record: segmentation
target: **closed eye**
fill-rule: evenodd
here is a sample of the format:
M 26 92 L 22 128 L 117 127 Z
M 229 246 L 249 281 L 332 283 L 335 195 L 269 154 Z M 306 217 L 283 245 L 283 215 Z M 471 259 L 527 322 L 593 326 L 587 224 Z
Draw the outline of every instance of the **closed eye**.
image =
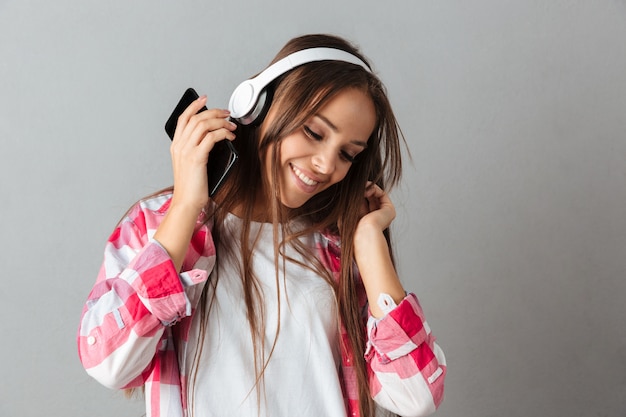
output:
M 354 155 L 354 156 L 345 151 L 342 151 L 341 153 L 341 157 L 348 162 L 353 163 L 354 163 L 356 159 L 356 155 Z
M 323 141 L 323 135 L 317 133 L 307 126 L 303 126 L 303 130 L 306 136 L 313 140 L 318 141 Z M 357 155 L 353 155 L 346 151 L 341 151 L 340 154 L 341 159 L 350 163 L 355 163 Z
M 310 129 L 308 126 L 304 126 L 303 130 L 308 137 L 317 141 L 318 141 L 322 140 L 323 136 L 319 134 Z

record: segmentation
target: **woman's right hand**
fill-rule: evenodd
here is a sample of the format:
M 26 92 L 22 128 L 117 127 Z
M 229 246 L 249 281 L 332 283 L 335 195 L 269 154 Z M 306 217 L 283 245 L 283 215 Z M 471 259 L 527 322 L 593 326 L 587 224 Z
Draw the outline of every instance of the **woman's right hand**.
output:
M 235 139 L 236 125 L 227 119 L 230 113 L 226 110 L 218 109 L 211 109 L 197 113 L 205 104 L 207 100 L 206 96 L 202 96 L 189 105 L 177 120 L 177 125 L 170 149 L 174 180 L 174 192 L 172 204 L 181 205 L 197 211 L 196 215 L 207 205 L 209 197 L 208 192 L 207 167 L 208 156 L 217 141 Z
M 212 109 L 197 113 L 206 104 L 206 95 L 198 99 L 188 106 L 178 119 L 174 137 L 170 149 L 172 161 L 174 180 L 174 188 L 172 200 L 165 216 L 153 236 L 169 254 L 177 270 L 181 270 L 185 256 L 201 210 L 205 207 L 209 199 L 208 190 L 207 167 L 208 155 L 217 141 L 224 140 L 232 140 L 236 137 L 233 132 L 236 128 L 235 124 L 227 120 L 229 114 L 228 110 Z

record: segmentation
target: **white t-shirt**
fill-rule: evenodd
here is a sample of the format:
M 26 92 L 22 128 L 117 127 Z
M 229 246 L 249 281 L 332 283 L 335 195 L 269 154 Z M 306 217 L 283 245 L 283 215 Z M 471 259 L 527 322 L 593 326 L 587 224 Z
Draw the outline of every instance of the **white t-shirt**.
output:
M 286 263 L 286 278 L 280 273 L 277 288 L 272 229 L 271 224 L 253 223 L 251 237 L 259 235 L 253 260 L 253 269 L 262 287 L 266 318 L 265 341 L 267 357 L 275 338 L 278 313 L 280 307 L 280 333 L 259 390 L 255 388 L 254 352 L 248 323 L 239 268 L 221 257 L 219 264 L 219 278 L 216 290 L 216 299 L 208 318 L 207 329 L 194 384 L 194 372 L 192 368 L 200 334 L 200 315 L 196 314 L 190 331 L 185 372 L 188 376 L 188 408 L 194 417 L 255 416 L 287 417 L 298 416 L 346 416 L 346 410 L 338 374 L 340 365 L 339 334 L 336 303 L 332 289 L 324 279 L 310 270 L 291 262 Z M 230 214 L 226 220 L 226 226 L 236 238 L 239 234 L 242 220 Z M 304 259 L 289 247 L 287 255 L 299 260 Z M 302 241 L 313 249 L 313 236 Z M 276 299 L 280 291 L 280 304 Z M 213 295 L 210 288 L 208 300 Z

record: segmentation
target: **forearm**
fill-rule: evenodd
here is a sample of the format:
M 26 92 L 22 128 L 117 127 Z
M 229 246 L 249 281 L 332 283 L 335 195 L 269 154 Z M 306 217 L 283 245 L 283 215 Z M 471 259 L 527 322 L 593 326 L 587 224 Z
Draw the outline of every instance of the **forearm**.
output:
M 373 316 L 379 318 L 385 315 L 378 304 L 378 300 L 381 293 L 390 295 L 398 305 L 404 298 L 406 294 L 394 267 L 384 234 L 377 226 L 366 223 L 362 223 L 357 229 L 355 235 L 355 259 L 367 294 L 370 310 Z
M 177 271 L 181 270 L 185 256 L 188 250 L 191 239 L 195 229 L 199 211 L 193 207 L 172 204 L 168 210 L 162 222 L 155 233 L 154 237 L 170 256 Z

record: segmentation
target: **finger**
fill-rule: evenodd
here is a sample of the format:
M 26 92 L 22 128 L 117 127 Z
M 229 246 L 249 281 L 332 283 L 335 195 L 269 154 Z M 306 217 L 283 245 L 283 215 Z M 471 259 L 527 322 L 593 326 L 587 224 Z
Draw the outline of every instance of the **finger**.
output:
M 379 186 L 375 184 L 371 184 L 366 190 L 365 195 L 368 205 L 369 212 L 380 209 L 384 207 L 387 207 L 394 210 L 393 204 L 388 194 Z
M 207 102 L 207 96 L 203 95 L 197 99 L 192 102 L 180 115 L 177 120 L 177 126 L 183 126 L 187 124 L 191 117 L 198 113 Z
M 232 140 L 235 138 L 233 131 L 237 129 L 235 124 L 223 118 L 197 118 L 194 116 L 183 132 L 178 140 L 173 141 L 172 147 L 183 153 L 189 154 L 199 151 L 204 154 L 201 158 L 205 158 L 208 153 L 212 148 L 214 143 L 225 138 Z M 210 115 L 222 115 L 218 109 Z M 197 148 L 202 144 L 200 149 Z
M 181 122 L 182 131 L 189 127 L 189 128 L 194 129 L 198 125 L 204 124 L 208 121 L 214 120 L 226 120 L 230 113 L 228 110 L 220 109 L 209 109 L 195 114 L 191 114 L 188 118 L 181 119 L 180 124 Z M 184 114 L 180 116 L 182 118 L 185 116 Z
M 208 138 L 210 139 L 214 139 L 213 142 L 228 137 L 234 138 L 233 132 L 238 127 L 233 123 L 224 118 L 202 118 L 190 123 L 188 127 L 189 140 L 192 144 L 196 145 Z
M 208 119 L 226 119 L 230 114 L 229 110 L 225 109 L 213 108 L 194 114 L 189 117 L 190 122 L 201 122 Z
M 380 209 L 381 206 L 379 198 L 375 196 L 371 196 L 366 199 L 367 200 L 369 212 L 371 212 Z
M 223 128 L 214 131 L 208 132 L 201 141 L 198 145 L 198 149 L 203 155 L 207 155 L 208 160 L 208 155 L 213 149 L 216 143 L 226 139 L 231 141 L 235 139 L 235 134 L 227 129 Z
M 374 183 L 370 182 L 369 181 L 366 187 L 365 194 L 366 198 L 374 197 L 379 198 L 385 195 L 386 194 L 384 190 L 381 187 Z
M 377 198 L 375 197 L 376 191 L 376 186 L 373 182 L 369 181 L 366 184 L 366 188 L 364 193 L 364 197 L 360 212 L 361 216 L 365 215 L 376 209 L 376 202 Z
M 192 132 L 192 137 L 185 143 L 179 143 L 177 147 L 172 144 L 172 155 L 183 160 L 193 164 L 206 165 L 209 153 L 213 150 L 215 143 L 224 140 L 235 140 L 235 134 L 227 128 L 222 128 L 208 132 L 204 132 L 200 127 L 196 132 Z
M 192 131 L 196 125 L 204 120 L 215 118 L 219 118 L 223 119 L 227 118 L 230 114 L 229 110 L 216 109 L 206 110 L 206 106 L 203 111 L 201 111 L 207 100 L 206 96 L 202 96 L 190 104 L 179 117 L 177 121 L 174 140 L 186 134 L 185 132 L 189 127 Z

